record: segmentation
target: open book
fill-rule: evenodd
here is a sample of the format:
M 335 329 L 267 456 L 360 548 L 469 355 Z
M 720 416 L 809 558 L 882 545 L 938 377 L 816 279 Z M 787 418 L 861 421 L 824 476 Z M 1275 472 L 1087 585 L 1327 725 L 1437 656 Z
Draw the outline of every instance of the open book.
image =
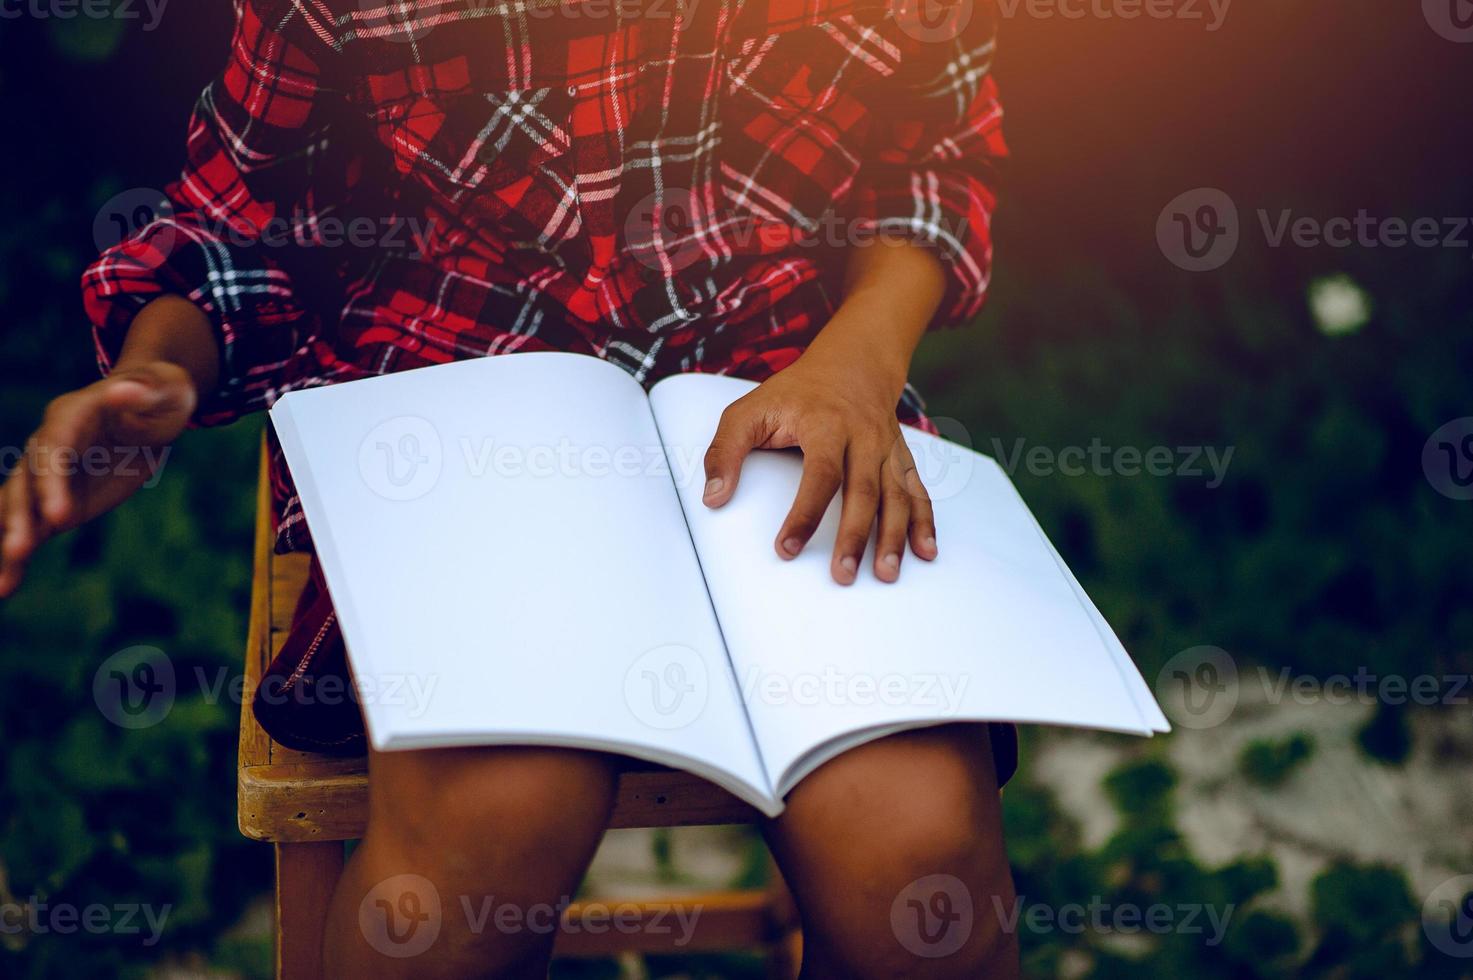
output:
M 874 579 L 867 554 L 857 584 L 842 588 L 828 573 L 839 508 L 837 501 L 801 556 L 784 562 L 771 545 L 795 495 L 803 460 L 797 452 L 755 452 L 745 463 L 734 499 L 718 511 L 703 506 L 703 457 L 724 408 L 755 385 L 719 375 L 680 375 L 645 389 L 619 367 L 582 354 L 528 353 L 478 359 L 286 394 L 270 412 L 297 486 L 342 628 L 370 739 L 379 750 L 502 744 L 571 746 L 616 752 L 691 771 L 776 816 L 788 791 L 816 767 L 852 747 L 904 729 L 962 720 L 1036 722 L 1148 734 L 1169 726 L 1135 666 L 994 460 L 920 431 L 903 430 L 934 500 L 940 555 L 930 564 L 908 554 L 896 585 Z

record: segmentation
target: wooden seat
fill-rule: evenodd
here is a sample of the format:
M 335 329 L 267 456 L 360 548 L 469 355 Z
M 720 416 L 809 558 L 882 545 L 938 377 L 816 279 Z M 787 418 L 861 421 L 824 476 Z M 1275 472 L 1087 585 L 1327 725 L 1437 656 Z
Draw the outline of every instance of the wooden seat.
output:
M 361 837 L 366 821 L 368 793 L 366 758 L 345 759 L 300 752 L 275 743 L 256 722 L 249 701 L 267 665 L 282 645 L 309 570 L 308 556 L 273 554 L 274 524 L 264 464 L 259 484 L 253 582 L 238 765 L 238 821 L 243 835 L 276 846 L 276 975 L 287 980 L 313 980 L 320 976 L 320 944 L 327 903 L 344 864 L 344 842 Z M 763 948 L 773 976 L 795 976 L 796 943 L 795 916 L 790 898 L 775 869 L 766 890 L 679 897 L 683 904 L 701 909 L 692 937 L 676 951 L 672 935 L 663 930 L 598 930 L 565 928 L 584 914 L 585 906 L 577 902 L 567 910 L 555 950 L 558 956 L 605 956 L 623 952 L 662 952 Z M 759 818 L 755 810 L 716 786 L 683 772 L 632 762 L 621 778 L 611 827 L 634 828 L 749 823 Z M 647 917 L 661 914 L 671 901 L 646 898 L 618 905 L 639 907 Z M 606 909 L 614 902 L 601 898 L 599 906 Z

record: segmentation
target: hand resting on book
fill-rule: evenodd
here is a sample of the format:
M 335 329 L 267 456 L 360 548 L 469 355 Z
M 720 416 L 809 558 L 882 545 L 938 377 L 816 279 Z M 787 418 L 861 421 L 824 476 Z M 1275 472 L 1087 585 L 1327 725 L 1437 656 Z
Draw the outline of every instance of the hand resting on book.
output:
M 703 498 L 708 507 L 721 507 L 736 493 L 742 462 L 755 449 L 801 449 L 804 456 L 803 474 L 794 502 L 773 543 L 780 558 L 793 559 L 802 552 L 841 486 L 843 491 L 840 525 L 831 564 L 832 577 L 843 586 L 853 584 L 878 515 L 878 535 L 873 574 L 883 582 L 897 582 L 907 539 L 916 556 L 931 561 L 939 554 L 932 505 L 896 419 L 895 406 L 899 396 L 883 372 L 866 370 L 864 359 L 833 357 L 816 347 L 727 408 L 705 460 L 707 482 Z

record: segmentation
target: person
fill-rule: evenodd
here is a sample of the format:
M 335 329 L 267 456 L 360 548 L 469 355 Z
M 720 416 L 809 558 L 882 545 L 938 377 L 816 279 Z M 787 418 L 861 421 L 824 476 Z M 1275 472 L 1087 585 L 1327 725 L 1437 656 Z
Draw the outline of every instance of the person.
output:
M 0 496 L 0 598 L 15 592 L 39 544 L 120 504 L 156 474 L 63 467 L 55 460 L 99 446 L 167 447 L 188 425 L 219 425 L 270 406 L 283 392 L 464 358 L 537 350 L 585 352 L 620 364 L 645 384 L 677 371 L 722 372 L 762 382 L 727 410 L 706 459 L 706 504 L 719 508 L 738 493 L 743 458 L 756 448 L 801 448 L 802 484 L 771 545 L 786 559 L 801 553 L 836 495 L 842 503 L 830 574 L 843 586 L 866 574 L 894 583 L 908 554 L 932 561 L 943 546 L 899 424 L 929 425 L 906 375 L 925 331 L 970 319 L 989 286 L 997 164 L 1006 154 L 993 78 L 995 12 L 966 0 L 924 12 L 883 0 L 620 0 L 423 0 L 238 0 L 229 62 L 200 98 L 188 132 L 187 167 L 144 221 L 86 271 L 82 285 L 104 380 L 55 399 Z M 802 782 L 764 831 L 801 910 L 804 977 L 979 977 L 1017 974 L 1017 940 L 989 910 L 1013 904 L 998 791 L 1015 764 L 1011 728 L 960 723 L 880 739 L 842 755 Z M 333 897 L 323 949 L 328 976 L 545 976 L 552 936 L 479 930 L 449 914 L 434 946 L 409 960 L 382 956 L 359 927 L 360 906 L 376 885 L 413 872 L 447 895 L 488 895 L 521 908 L 556 902 L 576 889 L 611 814 L 619 759 L 571 750 L 509 747 L 370 753 L 370 821 Z M 955 948 L 917 951 L 891 914 L 903 892 L 936 876 L 964 894 L 931 896 L 973 911 Z M 280 551 L 311 550 L 310 532 L 275 442 L 269 455 Z M 312 741 L 280 719 L 261 719 L 280 741 Z M 859 565 L 873 535 L 874 565 Z

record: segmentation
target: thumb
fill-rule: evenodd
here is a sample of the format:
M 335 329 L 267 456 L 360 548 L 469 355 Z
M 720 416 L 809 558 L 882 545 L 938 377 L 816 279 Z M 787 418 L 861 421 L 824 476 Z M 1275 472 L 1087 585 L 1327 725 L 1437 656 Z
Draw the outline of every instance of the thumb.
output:
M 768 437 L 760 413 L 746 407 L 740 399 L 724 411 L 704 460 L 706 480 L 703 501 L 708 507 L 720 507 L 730 500 L 736 489 L 743 461 L 755 447 L 761 444 Z

